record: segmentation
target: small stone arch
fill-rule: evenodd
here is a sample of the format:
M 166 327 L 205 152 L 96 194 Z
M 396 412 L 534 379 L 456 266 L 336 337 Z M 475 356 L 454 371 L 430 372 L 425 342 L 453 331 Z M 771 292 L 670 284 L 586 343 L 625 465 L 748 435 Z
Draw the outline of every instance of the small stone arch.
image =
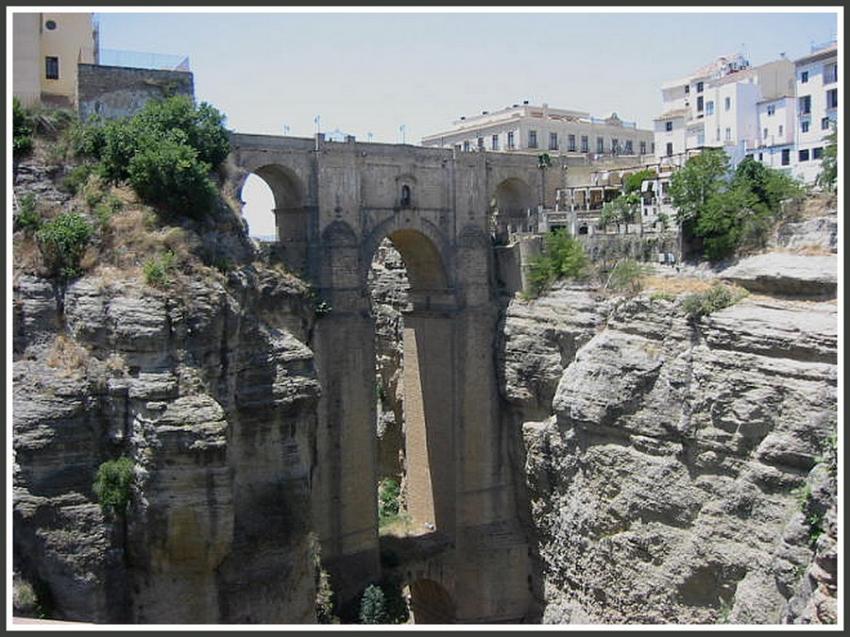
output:
M 410 594 L 409 604 L 411 613 L 415 624 L 451 624 L 456 622 L 456 605 L 446 588 L 435 580 L 422 578 L 411 582 L 409 586 Z

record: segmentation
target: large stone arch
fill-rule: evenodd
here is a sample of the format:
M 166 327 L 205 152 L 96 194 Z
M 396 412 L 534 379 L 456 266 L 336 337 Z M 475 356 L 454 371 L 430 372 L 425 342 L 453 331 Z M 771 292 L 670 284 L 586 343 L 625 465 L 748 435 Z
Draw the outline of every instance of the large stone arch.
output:
M 401 255 L 407 268 L 412 293 L 416 295 L 447 295 L 452 293 L 455 285 L 455 279 L 452 275 L 454 267 L 451 247 L 448 240 L 436 226 L 426 220 L 402 221 L 397 214 L 377 225 L 362 241 L 362 259 L 361 284 L 365 290 L 370 265 L 380 243 L 387 237 Z
M 296 271 L 303 272 L 306 266 L 307 246 L 309 239 L 310 214 L 314 207 L 310 190 L 309 176 L 300 165 L 289 166 L 285 157 L 267 157 L 264 153 L 252 153 L 237 155 L 235 162 L 237 167 L 236 174 L 231 177 L 232 188 L 237 200 L 243 202 L 242 191 L 249 176 L 253 174 L 267 184 L 273 194 L 276 233 L 280 256 L 286 265 Z

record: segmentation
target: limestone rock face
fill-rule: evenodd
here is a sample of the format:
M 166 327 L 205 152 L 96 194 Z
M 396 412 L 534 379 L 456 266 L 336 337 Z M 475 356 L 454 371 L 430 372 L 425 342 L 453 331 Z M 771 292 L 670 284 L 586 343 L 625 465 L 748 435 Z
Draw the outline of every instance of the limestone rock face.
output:
M 836 253 L 838 241 L 838 232 L 837 215 L 834 214 L 830 216 L 817 217 L 803 221 L 784 224 L 778 229 L 774 244 L 779 247 L 797 249 L 818 247 Z
M 673 302 L 640 297 L 612 304 L 607 317 L 594 313 L 589 303 L 586 318 L 578 321 L 580 302 L 574 293 L 559 292 L 542 299 L 550 317 L 533 323 L 522 302 L 514 301 L 507 311 L 504 346 L 505 396 L 513 407 L 527 415 L 523 430 L 527 484 L 543 582 L 544 623 L 773 623 L 796 620 L 806 607 L 810 616 L 829 616 L 830 571 L 834 552 L 828 512 L 818 524 L 826 531 L 811 528 L 801 510 L 801 493 L 813 484 L 809 474 L 836 424 L 837 320 L 835 302 L 803 302 L 752 297 L 690 324 Z M 827 568 L 814 570 L 812 536 L 818 534 L 819 559 Z M 529 389 L 540 379 L 555 391 L 535 394 Z M 544 323 L 564 331 L 530 328 Z M 560 343 L 577 344 L 567 351 Z
M 379 477 L 397 477 L 404 472 L 404 408 L 402 379 L 404 362 L 402 342 L 404 323 L 402 312 L 408 305 L 409 283 L 405 266 L 401 256 L 389 240 L 385 239 L 379 246 L 373 261 L 368 280 L 371 296 L 371 308 L 375 320 L 376 382 L 378 421 L 378 463 Z
M 308 548 L 311 523 L 308 503 L 316 422 L 315 407 L 320 391 L 307 341 L 313 318 L 301 287 L 274 270 L 256 263 L 233 271 L 226 278 L 217 274 L 182 279 L 166 292 L 157 291 L 132 278 L 113 282 L 89 274 L 60 291 L 37 277 L 21 277 L 15 282 L 14 443 L 14 560 L 16 572 L 34 588 L 54 618 L 100 622 L 178 623 L 231 622 L 301 623 L 314 621 L 314 566 Z M 129 456 L 135 465 L 130 504 L 125 516 L 102 511 L 92 489 L 96 470 L 106 459 Z
M 743 287 L 753 292 L 780 295 L 834 298 L 837 288 L 837 275 L 838 265 L 837 256 L 811 256 L 774 252 L 761 254 L 746 258 L 719 273 L 720 278 Z

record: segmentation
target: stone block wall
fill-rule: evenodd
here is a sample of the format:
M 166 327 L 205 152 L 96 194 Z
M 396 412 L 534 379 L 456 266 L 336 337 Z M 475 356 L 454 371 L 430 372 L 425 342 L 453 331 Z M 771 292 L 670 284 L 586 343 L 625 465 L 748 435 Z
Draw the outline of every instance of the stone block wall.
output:
M 88 64 L 78 64 L 78 107 L 81 118 L 86 121 L 91 115 L 99 115 L 104 118 L 111 119 L 129 116 L 141 109 L 148 100 L 176 95 L 186 95 L 194 99 L 193 74 L 188 72 L 107 66 Z

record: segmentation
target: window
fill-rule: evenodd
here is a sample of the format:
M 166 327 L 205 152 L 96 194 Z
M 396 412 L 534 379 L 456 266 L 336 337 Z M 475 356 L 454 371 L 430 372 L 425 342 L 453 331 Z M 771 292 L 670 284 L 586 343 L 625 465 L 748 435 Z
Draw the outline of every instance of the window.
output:
M 51 57 L 49 56 L 45 58 L 46 68 L 46 79 L 59 79 L 59 61 L 58 57 Z
M 696 89 L 697 93 L 702 93 L 703 91 L 703 82 L 698 82 L 696 85 Z
M 800 79 L 801 83 L 807 83 L 808 81 L 809 75 L 808 71 L 804 71 L 800 73 L 802 74 Z
M 633 155 L 633 144 L 632 140 L 626 140 L 625 143 L 625 153 L 629 155 Z
M 463 151 L 465 152 L 469 152 L 470 150 L 470 142 L 468 141 L 464 141 L 463 144 Z
M 786 166 L 790 164 L 790 149 L 783 149 L 781 152 L 781 164 L 782 166 Z
M 496 135 L 492 135 L 491 140 L 491 146 L 492 150 L 496 151 L 499 150 L 499 136 L 497 133 Z
M 514 132 L 510 130 L 507 134 L 507 148 L 510 149 L 514 149 L 515 147 L 514 136 Z
M 651 150 L 650 152 L 654 154 L 655 150 L 655 146 L 654 142 L 651 142 Z
M 601 137 L 597 137 L 597 154 L 598 152 L 600 154 L 604 152 L 604 139 Z
M 758 157 L 758 159 L 760 162 L 763 161 L 763 153 L 761 152 L 759 152 Z
M 832 89 L 827 92 L 827 109 L 832 109 L 837 108 L 838 102 L 837 89 Z
M 826 65 L 824 71 L 824 84 L 829 84 L 837 81 L 838 79 L 837 62 L 836 64 Z
M 569 136 L 568 134 L 568 151 L 573 152 L 577 151 L 576 150 L 576 137 L 574 134 L 570 134 Z
M 721 135 L 719 126 L 716 130 L 716 141 L 720 141 Z
M 589 152 L 589 141 L 588 136 L 581 136 L 581 152 L 585 153 Z
M 704 100 L 703 96 L 698 96 L 697 99 L 697 111 L 699 112 L 703 112 L 704 108 Z
M 799 156 L 798 158 L 800 162 L 808 161 L 809 159 L 809 149 L 799 150 Z
M 731 129 L 727 127 L 725 130 L 725 141 L 731 141 Z
M 706 114 L 709 115 L 713 115 L 714 111 L 714 102 L 709 100 L 706 104 Z
M 763 131 L 763 140 L 765 140 L 766 141 L 768 137 L 768 128 L 764 128 Z
M 646 154 L 646 142 L 644 141 L 640 141 L 639 144 L 640 152 L 641 156 Z
M 823 149 L 822 147 L 819 147 L 812 149 L 812 158 L 815 159 L 821 159 L 823 154 Z
M 484 150 L 484 138 L 482 137 L 478 137 L 477 140 L 477 146 L 478 150 Z
M 611 148 L 612 152 L 612 154 L 619 154 L 620 150 L 619 144 L 619 140 L 616 138 L 612 138 Z
M 784 129 L 783 125 L 779 125 L 778 131 L 778 135 L 781 136 L 783 135 Z
M 557 133 L 550 133 L 549 136 L 549 147 L 548 145 L 549 150 L 558 150 L 558 138 Z
M 411 206 L 411 191 L 409 186 L 405 184 L 404 186 L 403 184 L 401 190 L 400 205 L 403 209 Z
M 672 121 L 669 121 L 665 122 L 665 129 L 668 133 L 669 132 L 673 130 L 673 123 Z
M 830 127 L 830 121 L 828 117 L 824 117 L 821 121 L 821 129 L 824 130 L 828 130 Z
M 56 29 L 57 25 L 55 21 L 53 20 L 47 20 L 45 23 L 45 27 L 46 29 L 51 31 Z
M 809 132 L 810 126 L 810 122 L 807 120 L 805 120 L 801 122 L 801 132 L 805 133 Z
M 684 85 L 684 91 L 685 95 L 688 95 L 690 92 L 690 86 L 688 85 Z
M 672 156 L 673 154 L 673 143 L 669 141 L 666 145 L 666 155 L 668 156 Z
M 807 95 L 798 98 L 798 101 L 800 114 L 809 114 L 811 111 L 811 95 Z
M 531 130 L 528 135 L 528 148 L 538 148 L 537 137 L 537 131 Z
M 729 111 L 731 108 L 731 98 L 729 97 L 725 97 L 724 102 L 724 107 L 725 111 Z
M 772 117 L 775 113 L 775 105 L 771 104 L 767 106 L 767 115 Z

